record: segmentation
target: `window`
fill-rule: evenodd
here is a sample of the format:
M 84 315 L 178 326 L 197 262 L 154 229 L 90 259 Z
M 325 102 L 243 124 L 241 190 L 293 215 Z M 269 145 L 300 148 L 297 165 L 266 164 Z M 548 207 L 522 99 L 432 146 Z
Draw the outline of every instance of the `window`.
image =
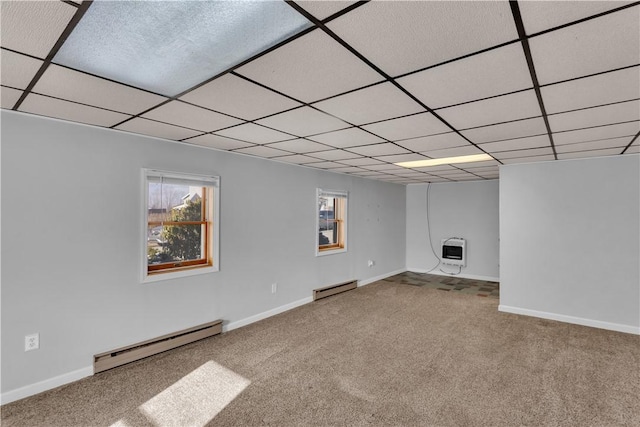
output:
M 316 247 L 317 247 L 316 255 L 323 255 L 347 251 L 347 204 L 348 192 L 317 189 L 317 204 L 318 210 L 317 219 L 317 226 L 318 234 Z
M 218 258 L 219 177 L 212 177 L 174 173 L 154 170 L 145 170 L 145 248 L 143 281 L 153 281 L 210 272 L 218 270 Z

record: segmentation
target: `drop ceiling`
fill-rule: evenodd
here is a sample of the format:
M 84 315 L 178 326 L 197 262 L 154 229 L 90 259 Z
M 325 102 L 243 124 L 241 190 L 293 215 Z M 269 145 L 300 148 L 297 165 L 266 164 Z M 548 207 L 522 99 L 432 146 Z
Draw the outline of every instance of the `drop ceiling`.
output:
M 251 4 L 244 2 L 245 16 L 223 15 L 225 26 L 231 18 L 248 21 L 252 31 L 202 33 L 216 26 L 216 17 L 203 2 L 128 2 L 148 8 L 165 9 L 142 35 L 145 45 L 133 54 L 125 33 L 135 25 L 121 21 L 109 23 L 119 31 L 110 31 L 102 15 L 111 8 L 128 8 L 123 2 L 94 1 L 1 1 L 1 94 L 2 108 L 249 155 L 292 164 L 402 184 L 498 178 L 498 165 L 505 164 L 640 153 L 640 2 L 596 1 L 504 1 L 482 2 L 454 1 L 312 1 L 276 2 L 268 13 L 249 12 Z M 397 162 L 487 153 L 494 159 L 482 162 L 408 169 L 393 165 Z M 210 43 L 212 54 L 191 59 L 184 53 L 194 43 Z M 107 59 L 124 55 L 113 67 L 74 53 L 83 50 Z M 134 78 L 117 74 L 131 61 L 138 61 Z M 148 9 L 123 13 L 138 22 L 151 15 Z M 194 21 L 175 23 L 173 12 Z M 186 45 L 173 39 L 188 32 Z M 188 71 L 170 71 L 177 66 L 186 66 Z M 221 65 L 215 58 L 223 58 L 229 65 Z M 170 82 L 165 91 L 161 78 Z

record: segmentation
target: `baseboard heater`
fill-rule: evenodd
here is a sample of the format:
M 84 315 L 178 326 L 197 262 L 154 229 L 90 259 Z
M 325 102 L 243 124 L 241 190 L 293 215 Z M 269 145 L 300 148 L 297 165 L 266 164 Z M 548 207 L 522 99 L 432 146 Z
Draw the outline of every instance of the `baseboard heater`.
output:
M 314 290 L 313 291 L 313 300 L 315 301 L 319 299 L 357 288 L 357 281 L 355 280 L 344 282 L 344 283 L 333 285 Z
M 149 340 L 103 353 L 94 356 L 94 374 L 157 354 L 171 349 L 197 341 L 218 334 L 222 333 L 222 319 L 190 328 Z

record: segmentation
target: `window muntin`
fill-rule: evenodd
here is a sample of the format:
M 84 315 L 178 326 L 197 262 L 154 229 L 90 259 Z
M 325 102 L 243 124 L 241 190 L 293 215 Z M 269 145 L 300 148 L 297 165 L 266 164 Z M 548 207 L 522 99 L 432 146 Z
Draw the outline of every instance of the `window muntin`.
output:
M 145 228 L 146 236 L 144 278 L 158 277 L 167 278 L 193 274 L 193 270 L 199 269 L 198 273 L 217 271 L 218 257 L 218 219 L 219 181 L 218 177 L 210 177 L 146 170 L 145 188 L 146 192 Z M 167 274 L 180 272 L 189 274 Z
M 347 221 L 347 205 L 348 193 L 341 191 L 336 191 L 317 189 L 317 204 L 318 208 L 317 225 L 318 235 L 316 243 L 316 254 L 321 255 L 346 251 Z

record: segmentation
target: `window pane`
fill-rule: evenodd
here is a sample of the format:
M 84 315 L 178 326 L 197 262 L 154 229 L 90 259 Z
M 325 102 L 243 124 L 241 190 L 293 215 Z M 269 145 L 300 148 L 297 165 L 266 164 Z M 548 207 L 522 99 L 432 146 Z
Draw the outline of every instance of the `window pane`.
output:
M 319 230 L 319 246 L 339 244 L 340 240 L 338 234 L 338 227 L 333 227 L 332 225 L 332 229 Z
M 201 201 L 204 188 L 189 186 L 172 184 L 149 182 L 149 202 L 148 222 L 185 221 L 198 221 L 202 220 Z
M 147 251 L 148 265 L 164 263 L 203 259 L 204 255 L 202 248 L 202 231 L 205 226 L 199 225 L 170 225 L 166 226 L 149 226 L 147 233 Z

